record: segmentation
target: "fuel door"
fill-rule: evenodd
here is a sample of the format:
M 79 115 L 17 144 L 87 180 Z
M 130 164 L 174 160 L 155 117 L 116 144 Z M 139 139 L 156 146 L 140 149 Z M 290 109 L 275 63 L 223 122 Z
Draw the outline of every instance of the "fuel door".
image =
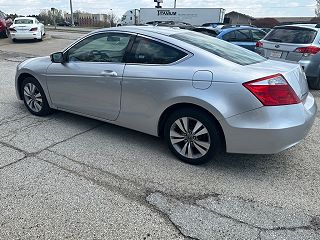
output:
M 204 70 L 200 70 L 196 72 L 195 72 L 193 76 L 192 83 L 192 84 L 194 88 L 203 90 L 207 89 L 211 86 L 213 79 L 213 73 L 210 71 Z

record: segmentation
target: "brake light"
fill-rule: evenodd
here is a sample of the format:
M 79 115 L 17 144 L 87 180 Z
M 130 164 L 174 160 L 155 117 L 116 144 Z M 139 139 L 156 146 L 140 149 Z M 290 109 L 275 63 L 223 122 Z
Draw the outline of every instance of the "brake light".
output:
M 12 32 L 16 32 L 16 29 L 14 28 L 9 28 L 9 31 Z
M 297 104 L 301 102 L 299 98 L 283 76 L 280 74 L 276 74 L 244 83 L 243 82 L 243 86 L 247 88 L 264 106 L 275 106 L 286 105 Z
M 256 47 L 258 48 L 259 47 L 263 47 L 263 43 L 259 41 L 257 42 L 256 43 Z
M 36 26 L 35 28 L 31 28 L 30 31 L 37 31 L 38 29 Z
M 320 50 L 320 48 L 315 46 L 309 46 L 305 47 L 300 47 L 295 50 L 295 52 L 297 52 L 307 54 L 317 54 Z

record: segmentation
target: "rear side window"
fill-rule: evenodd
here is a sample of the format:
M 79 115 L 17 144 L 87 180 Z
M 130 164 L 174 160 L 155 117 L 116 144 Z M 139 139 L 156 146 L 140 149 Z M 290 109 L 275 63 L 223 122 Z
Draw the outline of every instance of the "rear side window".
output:
M 232 32 L 226 33 L 225 36 L 224 34 L 222 38 L 224 38 L 222 39 L 229 42 L 233 41 L 236 41 L 236 36 L 235 31 L 230 31 Z
M 235 45 L 219 39 L 210 37 L 206 35 L 195 32 L 187 31 L 186 32 L 172 35 L 170 36 L 172 37 L 202 49 L 215 55 L 225 59 L 232 62 L 242 65 L 247 65 L 262 62 L 267 59 L 251 51 Z
M 275 42 L 291 43 L 298 44 L 307 44 L 312 43 L 315 38 L 317 34 L 317 31 L 312 29 L 303 28 L 297 27 L 284 27 L 282 28 L 276 28 L 271 30 L 269 34 L 265 37 L 265 40 Z
M 249 42 L 253 41 L 251 39 L 250 30 L 237 30 L 236 33 L 236 41 L 241 42 Z
M 127 63 L 154 64 L 169 64 L 177 61 L 186 56 L 188 54 L 175 48 L 167 45 L 147 38 L 141 37 L 137 37 L 135 41 L 132 49 L 130 53 L 127 58 Z

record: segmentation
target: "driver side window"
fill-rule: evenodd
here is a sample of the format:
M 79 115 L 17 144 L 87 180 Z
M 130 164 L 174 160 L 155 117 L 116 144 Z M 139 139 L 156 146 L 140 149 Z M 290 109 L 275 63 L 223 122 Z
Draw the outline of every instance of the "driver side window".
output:
M 101 34 L 96 34 L 85 39 L 80 42 L 71 48 L 68 52 L 68 62 L 111 62 L 118 63 L 122 62 L 128 45 L 131 37 L 132 36 L 128 34 L 116 33 L 99 33 Z

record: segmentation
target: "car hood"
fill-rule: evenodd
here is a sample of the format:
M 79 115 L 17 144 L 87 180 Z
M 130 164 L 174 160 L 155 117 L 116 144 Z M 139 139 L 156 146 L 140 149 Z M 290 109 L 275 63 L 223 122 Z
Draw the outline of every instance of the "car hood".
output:
M 301 100 L 303 100 L 306 96 L 309 91 L 308 85 L 305 74 L 300 65 L 295 63 L 275 61 L 273 60 L 268 60 L 263 62 L 254 64 L 247 66 L 248 70 L 258 71 L 264 75 L 265 76 L 276 74 L 282 74 Z

